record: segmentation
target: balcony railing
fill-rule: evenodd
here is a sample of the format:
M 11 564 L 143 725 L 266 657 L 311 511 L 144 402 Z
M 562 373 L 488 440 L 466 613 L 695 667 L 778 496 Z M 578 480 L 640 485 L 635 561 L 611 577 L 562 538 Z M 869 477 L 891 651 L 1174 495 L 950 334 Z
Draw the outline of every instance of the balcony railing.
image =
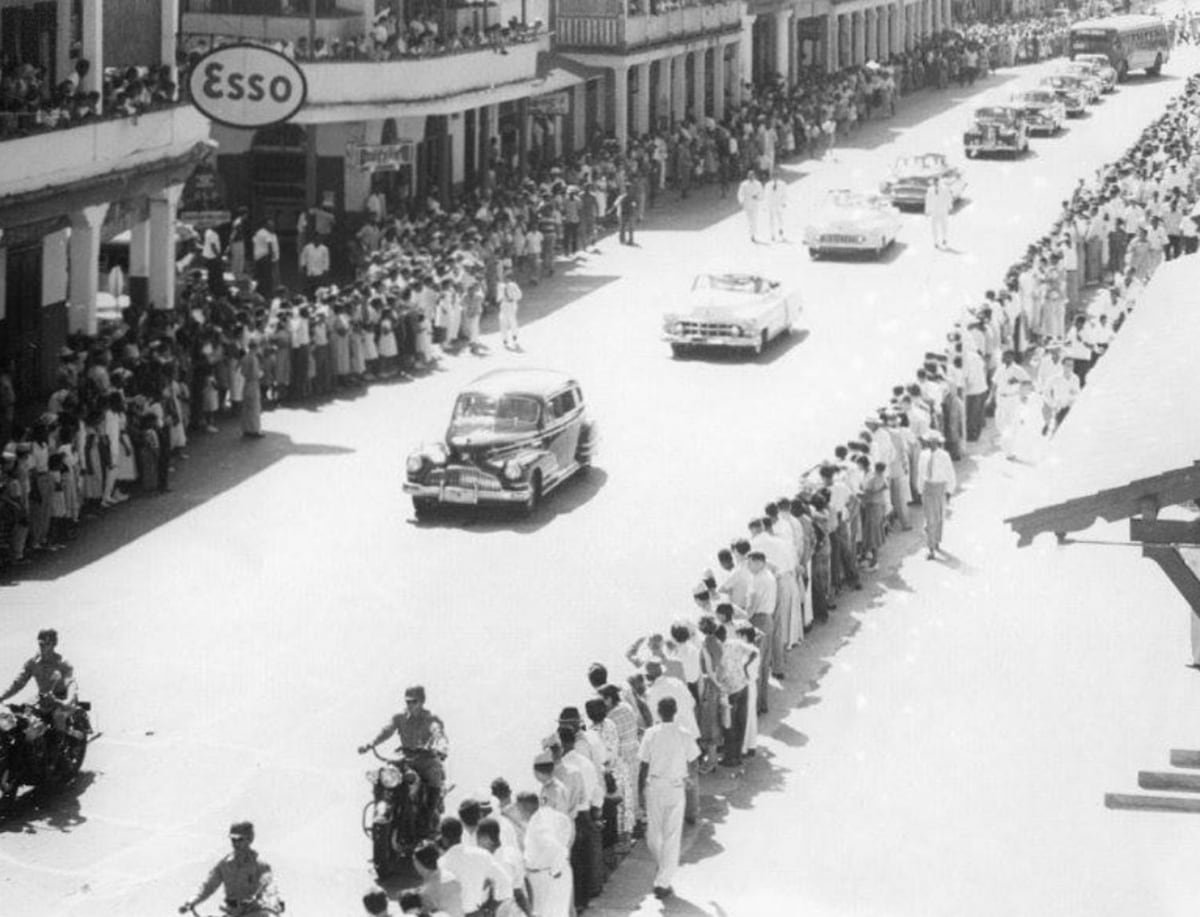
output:
M 532 78 L 537 75 L 538 54 L 549 50 L 549 35 L 545 33 L 538 39 L 507 46 L 501 50 L 489 48 L 462 50 L 429 57 L 401 59 L 394 61 L 325 61 L 300 63 L 308 83 L 308 99 L 305 107 L 295 119 L 302 122 L 331 120 L 335 111 L 345 112 L 357 105 L 376 105 L 439 99 Z
M 736 1 L 685 7 L 657 13 L 621 15 L 577 15 L 560 10 L 555 23 L 559 46 L 570 48 L 627 50 L 667 43 L 708 34 L 713 34 L 737 28 L 741 21 L 741 4 Z
M 22 164 L 19 169 L 0 169 L 0 199 L 16 194 L 104 175 L 114 171 L 151 163 L 155 160 L 184 152 L 210 136 L 210 122 L 198 113 L 193 106 L 183 104 L 119 119 L 90 121 L 79 125 L 7 140 L 0 144 L 0 161 Z

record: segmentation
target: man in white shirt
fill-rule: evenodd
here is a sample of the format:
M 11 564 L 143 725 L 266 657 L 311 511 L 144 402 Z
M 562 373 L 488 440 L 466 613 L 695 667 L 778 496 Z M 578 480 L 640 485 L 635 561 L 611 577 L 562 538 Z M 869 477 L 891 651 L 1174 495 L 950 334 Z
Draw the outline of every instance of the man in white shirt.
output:
M 1060 365 L 1060 373 L 1048 380 L 1043 393 L 1045 405 L 1050 415 L 1048 425 L 1051 434 L 1058 428 L 1079 396 L 1081 390 L 1080 381 L 1075 371 L 1073 358 L 1064 357 Z
M 300 260 L 301 271 L 305 279 L 306 287 L 309 296 L 313 296 L 318 288 L 325 285 L 329 269 L 329 251 L 322 238 L 318 236 L 310 239 L 301 251 Z
M 479 823 L 476 833 L 477 846 L 488 852 L 508 876 L 513 892 L 512 898 L 497 904 L 496 917 L 515 917 L 530 913 L 530 907 L 526 891 L 526 870 L 522 853 L 518 846 L 501 843 L 501 833 L 502 819 L 486 818 Z
M 1022 383 L 1030 382 L 1031 378 L 1026 370 L 1016 362 L 1014 353 L 1006 350 L 1002 357 L 1002 364 L 994 376 L 990 397 L 995 403 L 995 424 L 997 433 L 1002 437 L 1009 431 L 1015 422 L 1020 405 L 1019 401 Z
M 989 387 L 987 380 L 986 366 L 982 355 L 973 345 L 973 339 L 968 338 L 962 352 L 965 400 L 966 404 L 966 438 L 968 442 L 977 442 L 980 436 L 985 422 L 985 406 Z
M 671 883 L 678 868 L 685 808 L 685 796 L 691 765 L 699 758 L 700 750 L 693 735 L 675 723 L 677 704 L 672 697 L 664 697 L 657 703 L 656 710 L 660 722 L 646 731 L 639 749 L 639 789 L 644 799 L 647 813 L 647 844 L 657 864 L 653 893 L 661 900 L 673 894 Z
M 930 222 L 935 248 L 944 249 L 948 247 L 948 237 L 949 219 L 954 201 L 952 192 L 938 177 L 926 192 L 925 201 L 925 210 Z
M 732 551 L 735 566 L 718 588 L 718 592 L 727 596 L 730 602 L 740 611 L 745 609 L 751 577 L 749 569 L 747 556 L 751 550 L 749 540 L 741 539 L 733 544 Z
M 744 180 L 740 183 L 737 193 L 737 199 L 746 217 L 752 242 L 757 242 L 757 236 L 760 206 L 765 192 L 754 170 L 750 170 Z
M 257 293 L 265 297 L 271 296 L 278 285 L 279 244 L 273 220 L 268 219 L 252 238 L 252 250 Z
M 558 760 L 555 775 L 566 784 L 572 792 L 572 810 L 575 832 L 570 854 L 574 878 L 575 905 L 581 909 L 594 897 L 601 893 L 605 876 L 603 859 L 602 838 L 596 822 L 604 800 L 604 786 L 591 759 L 576 748 L 576 733 L 574 727 L 560 727 L 556 734 L 557 744 L 550 749 Z
M 924 509 L 928 559 L 934 560 L 941 544 L 946 507 L 957 486 L 957 479 L 949 454 L 943 447 L 943 437 L 936 431 L 929 431 L 924 439 L 927 448 L 922 451 L 918 464 L 918 479 L 920 484 Z
M 224 279 L 224 266 L 222 256 L 222 247 L 220 237 L 215 228 L 210 225 L 204 230 L 201 253 L 201 257 L 206 267 L 208 290 L 215 296 L 222 296 L 226 291 Z
M 532 894 L 534 917 L 568 917 L 571 913 L 571 893 L 573 885 L 573 876 L 569 860 L 569 850 L 572 827 L 569 818 L 554 809 L 541 805 L 536 793 L 522 792 L 516 798 L 517 813 L 525 824 L 524 863 Z
M 745 610 L 752 624 L 765 636 L 760 650 L 762 656 L 759 673 L 757 712 L 762 714 L 767 712 L 767 690 L 773 662 L 773 636 L 775 624 L 775 610 L 777 606 L 778 586 L 776 577 L 767 567 L 766 554 L 761 550 L 752 550 L 748 557 L 748 566 L 751 577 Z
M 457 818 L 449 817 L 442 820 L 440 831 L 440 842 L 444 849 L 439 861 L 439 867 L 448 871 L 460 882 L 464 915 L 478 913 L 490 899 L 499 903 L 510 901 L 513 896 L 512 884 L 508 874 L 489 852 L 478 847 L 468 847 L 462 843 L 463 825 Z

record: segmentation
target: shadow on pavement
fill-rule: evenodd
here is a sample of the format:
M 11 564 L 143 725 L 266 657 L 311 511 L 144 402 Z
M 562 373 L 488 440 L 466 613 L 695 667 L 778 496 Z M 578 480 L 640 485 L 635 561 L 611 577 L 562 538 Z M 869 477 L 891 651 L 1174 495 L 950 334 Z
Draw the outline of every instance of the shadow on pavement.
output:
M 456 528 L 466 532 L 482 534 L 508 533 L 533 534 L 563 515 L 576 511 L 587 504 L 606 484 L 608 477 L 602 468 L 592 467 L 584 473 L 577 473 L 545 497 L 542 503 L 532 515 L 525 517 L 519 507 L 497 506 L 458 506 L 444 505 L 431 517 L 418 521 L 410 515 L 408 524 L 422 528 Z
M 269 432 L 261 439 L 243 439 L 237 422 L 227 422 L 220 433 L 193 439 L 186 448 L 190 458 L 174 460 L 169 493 L 135 496 L 126 502 L 82 521 L 77 536 L 59 553 L 36 555 L 31 564 L 4 572 L 0 585 L 12 585 L 24 581 L 52 581 L 80 570 L 249 479 L 280 461 L 290 458 L 342 455 L 354 451 L 337 445 L 295 443 L 286 435 Z M 269 428 L 271 411 L 264 414 L 264 425 Z M 328 407 L 336 402 L 324 402 L 320 407 Z M 195 466 L 196 474 L 189 474 L 190 466 Z
M 82 814 L 81 795 L 95 782 L 96 773 L 83 770 L 69 786 L 57 791 L 36 788 L 28 791 L 18 797 L 9 816 L 0 821 L 0 834 L 33 834 L 47 830 L 66 833 L 86 822 L 87 818 Z

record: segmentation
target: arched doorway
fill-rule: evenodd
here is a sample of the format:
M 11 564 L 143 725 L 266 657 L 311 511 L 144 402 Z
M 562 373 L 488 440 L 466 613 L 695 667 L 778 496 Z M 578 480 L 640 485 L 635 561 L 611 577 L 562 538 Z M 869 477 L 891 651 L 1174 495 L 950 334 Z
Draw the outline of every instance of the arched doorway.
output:
M 286 123 L 261 129 L 255 133 L 250 150 L 250 170 L 251 192 L 250 203 L 252 226 L 256 229 L 265 219 L 272 219 L 279 237 L 281 256 L 281 272 L 286 280 L 292 276 L 300 243 L 297 237 L 297 220 L 306 208 L 306 137 L 304 127 Z

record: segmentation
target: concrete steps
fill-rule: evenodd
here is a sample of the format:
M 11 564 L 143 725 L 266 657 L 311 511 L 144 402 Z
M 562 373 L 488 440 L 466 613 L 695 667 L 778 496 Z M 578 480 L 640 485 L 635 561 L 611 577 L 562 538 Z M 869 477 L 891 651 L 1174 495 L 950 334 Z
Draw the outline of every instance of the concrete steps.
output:
M 1181 771 L 1140 771 L 1138 775 L 1138 785 L 1140 789 L 1186 794 L 1200 794 L 1200 774 L 1188 773 L 1182 769 L 1200 770 L 1200 750 L 1172 749 L 1170 753 L 1170 764 Z M 1200 796 L 1108 793 L 1105 797 L 1105 805 L 1108 809 L 1200 814 Z

